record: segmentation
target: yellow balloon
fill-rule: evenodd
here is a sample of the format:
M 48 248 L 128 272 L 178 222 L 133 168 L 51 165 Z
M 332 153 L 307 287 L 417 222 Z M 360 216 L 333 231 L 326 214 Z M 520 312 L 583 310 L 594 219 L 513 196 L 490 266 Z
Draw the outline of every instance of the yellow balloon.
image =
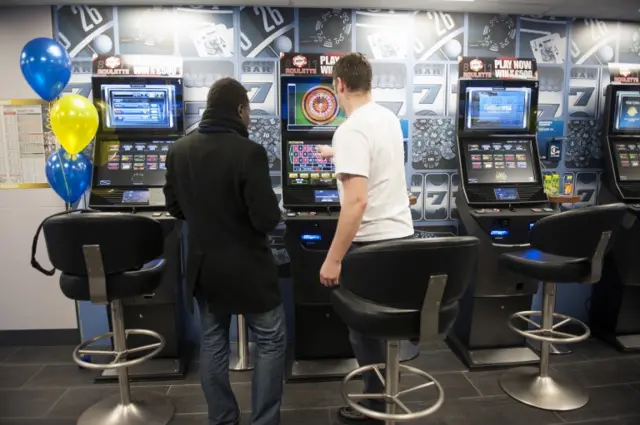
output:
M 52 129 L 56 137 L 66 152 L 73 155 L 82 151 L 91 141 L 94 137 L 97 131 L 99 123 L 98 113 L 93 103 L 86 98 L 82 96 L 74 94 L 70 94 L 62 97 L 55 102 L 50 112 L 50 120 Z

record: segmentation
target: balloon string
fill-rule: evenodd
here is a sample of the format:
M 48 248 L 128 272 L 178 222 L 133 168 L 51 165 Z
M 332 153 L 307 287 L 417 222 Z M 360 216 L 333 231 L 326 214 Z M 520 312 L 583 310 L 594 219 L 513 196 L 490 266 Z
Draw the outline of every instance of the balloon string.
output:
M 60 164 L 63 180 L 67 196 L 65 197 L 68 199 L 70 195 L 70 189 L 68 184 L 64 167 L 63 159 L 61 154 L 62 148 L 60 141 L 56 137 L 58 156 Z M 72 204 L 65 199 L 65 210 L 69 212 L 72 208 Z M 51 122 L 51 112 L 52 102 L 49 102 L 49 119 Z M 55 137 L 55 132 L 54 135 Z

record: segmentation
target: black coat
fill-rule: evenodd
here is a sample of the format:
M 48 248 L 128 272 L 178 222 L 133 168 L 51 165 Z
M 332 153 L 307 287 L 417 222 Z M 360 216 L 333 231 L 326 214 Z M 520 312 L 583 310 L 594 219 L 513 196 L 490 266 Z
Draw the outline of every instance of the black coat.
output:
M 177 141 L 168 152 L 166 182 L 164 189 L 167 211 L 176 218 L 186 220 L 188 227 L 187 285 L 189 293 L 206 298 L 212 311 L 219 313 L 257 313 L 269 311 L 281 303 L 277 279 L 277 268 L 268 243 L 267 234 L 277 226 L 281 218 L 278 202 L 271 185 L 266 151 L 262 146 L 249 140 L 246 126 L 238 119 L 211 118 L 206 110 L 199 129 Z

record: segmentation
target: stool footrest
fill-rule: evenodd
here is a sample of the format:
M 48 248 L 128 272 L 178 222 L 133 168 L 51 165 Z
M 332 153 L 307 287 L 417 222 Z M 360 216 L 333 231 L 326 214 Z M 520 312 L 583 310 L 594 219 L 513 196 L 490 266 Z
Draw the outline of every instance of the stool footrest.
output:
M 158 340 L 158 342 L 120 351 L 112 350 L 98 350 L 85 348 L 99 341 L 105 339 L 112 339 L 115 333 L 111 332 L 99 335 L 88 340 L 79 345 L 74 349 L 72 357 L 75 363 L 84 368 L 98 370 L 123 368 L 135 366 L 143 362 L 156 356 L 164 348 L 165 342 L 164 338 L 158 333 L 144 329 L 130 329 L 125 331 L 126 336 L 133 335 L 144 335 Z M 108 363 L 90 363 L 81 359 L 86 355 L 97 355 L 114 357 L 114 360 Z M 130 360 L 124 360 L 128 355 L 146 351 L 152 351 L 141 357 Z
M 542 317 L 543 311 L 521 311 L 511 315 L 508 321 L 508 325 L 511 330 L 526 338 L 542 342 L 558 343 L 565 344 L 576 343 L 587 339 L 590 335 L 590 329 L 586 324 L 579 320 L 563 314 L 557 313 L 553 313 L 553 319 L 558 319 L 559 321 L 546 330 L 538 323 L 531 318 L 536 317 Z M 583 328 L 584 332 L 578 335 L 565 332 L 559 331 L 557 329 L 570 323 L 578 325 Z M 517 327 L 514 323 L 517 320 L 524 321 L 534 328 L 523 330 Z
M 414 420 L 422 418 L 434 413 L 441 407 L 444 402 L 444 392 L 441 386 L 435 378 L 421 370 L 407 365 L 399 364 L 399 370 L 424 377 L 428 382 L 406 389 L 391 393 L 386 392 L 377 394 L 347 393 L 346 386 L 351 380 L 362 373 L 372 371 L 377 374 L 384 385 L 385 382 L 379 369 L 386 365 L 370 365 L 361 367 L 352 371 L 344 378 L 342 391 L 343 397 L 348 405 L 362 414 L 370 418 L 386 421 L 394 421 L 401 422 Z M 400 400 L 400 397 L 414 391 L 435 386 L 438 393 L 437 401 L 431 406 L 425 409 L 414 411 L 410 410 L 405 403 Z M 369 409 L 357 403 L 365 399 L 383 400 L 389 405 L 393 405 L 398 407 L 405 413 L 385 413 Z

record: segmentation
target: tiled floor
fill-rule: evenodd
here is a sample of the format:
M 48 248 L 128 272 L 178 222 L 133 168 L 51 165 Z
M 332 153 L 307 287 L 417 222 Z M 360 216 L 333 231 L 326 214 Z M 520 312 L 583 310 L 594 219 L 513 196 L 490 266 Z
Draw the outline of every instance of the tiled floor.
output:
M 552 367 L 569 375 L 590 389 L 591 400 L 587 406 L 577 411 L 564 413 L 547 412 L 522 405 L 505 396 L 497 382 L 500 371 L 468 372 L 443 343 L 434 344 L 423 350 L 420 356 L 410 363 L 435 375 L 444 388 L 446 400 L 442 409 L 432 416 L 414 423 L 429 425 L 556 425 L 565 424 L 604 425 L 640 425 L 640 355 L 623 355 L 597 341 L 590 340 L 575 347 L 574 354 L 553 358 Z M 0 425 L 73 425 L 83 410 L 102 398 L 117 391 L 115 385 L 96 385 L 92 383 L 95 372 L 80 369 L 71 362 L 71 347 L 0 347 Z M 342 404 L 338 382 L 287 384 L 284 390 L 282 425 L 336 425 L 335 409 Z M 143 385 L 146 389 L 169 395 L 175 404 L 177 413 L 171 425 L 207 425 L 205 413 L 206 407 L 199 385 L 198 371 L 199 365 L 196 360 L 185 380 L 137 385 L 133 390 Z M 243 424 L 248 424 L 250 401 L 250 373 L 232 373 L 233 385 L 243 414 Z M 433 396 L 427 389 L 407 395 L 406 401 L 417 407 L 428 402 Z M 400 385 L 409 386 L 417 377 L 406 376 Z

